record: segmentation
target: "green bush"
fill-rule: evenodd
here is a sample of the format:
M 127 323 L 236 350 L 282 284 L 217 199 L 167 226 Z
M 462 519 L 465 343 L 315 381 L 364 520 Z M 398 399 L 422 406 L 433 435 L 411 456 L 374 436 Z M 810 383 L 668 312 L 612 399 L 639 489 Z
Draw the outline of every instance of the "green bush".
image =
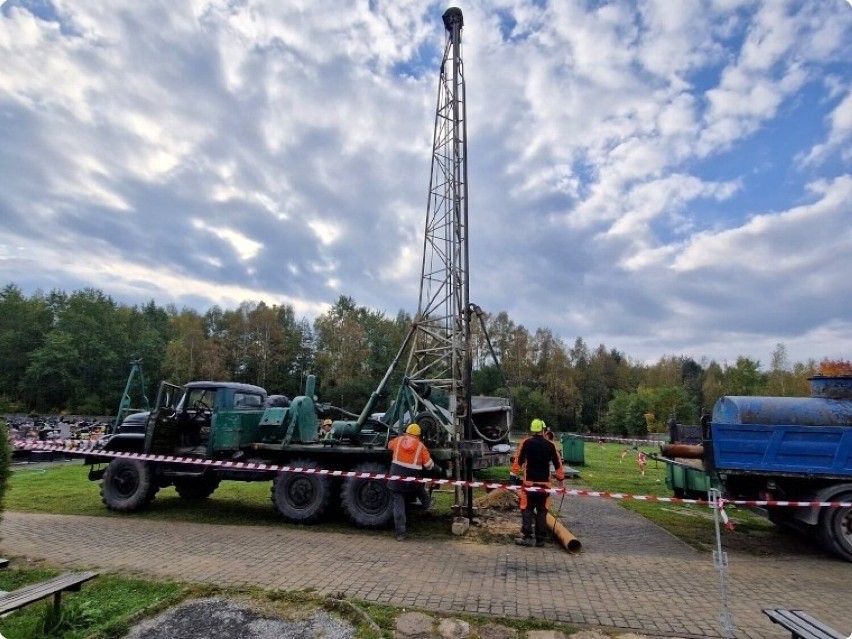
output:
M 8 397 L 4 395 L 0 395 L 0 413 L 18 413 L 24 411 L 24 405 L 18 402 L 14 401 Z

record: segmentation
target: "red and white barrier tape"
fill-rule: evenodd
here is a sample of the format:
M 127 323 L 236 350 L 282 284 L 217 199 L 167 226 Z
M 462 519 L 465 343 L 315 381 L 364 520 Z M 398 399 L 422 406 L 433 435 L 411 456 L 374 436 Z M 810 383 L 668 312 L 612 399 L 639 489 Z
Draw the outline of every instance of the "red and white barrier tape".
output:
M 623 438 L 611 436 L 593 435 L 584 435 L 573 433 L 564 433 L 569 436 L 597 443 L 615 442 L 630 443 L 648 446 L 658 446 L 667 443 L 665 440 L 639 439 Z
M 654 496 L 614 492 L 552 487 L 548 488 L 534 486 L 530 487 L 493 482 L 411 477 L 377 473 L 294 467 L 283 465 L 163 455 L 95 450 L 69 449 L 53 443 L 34 442 L 30 443 L 16 443 L 15 447 L 21 449 L 53 451 L 71 454 L 89 454 L 107 458 L 124 458 L 129 459 L 253 471 L 291 472 L 332 477 L 412 482 L 442 486 L 480 488 L 511 491 L 544 492 L 549 494 L 651 502 L 699 505 L 714 505 L 710 500 Z M 785 500 L 736 500 L 722 499 L 719 504 L 752 507 L 794 507 L 839 508 L 852 507 L 852 502 L 791 501 Z

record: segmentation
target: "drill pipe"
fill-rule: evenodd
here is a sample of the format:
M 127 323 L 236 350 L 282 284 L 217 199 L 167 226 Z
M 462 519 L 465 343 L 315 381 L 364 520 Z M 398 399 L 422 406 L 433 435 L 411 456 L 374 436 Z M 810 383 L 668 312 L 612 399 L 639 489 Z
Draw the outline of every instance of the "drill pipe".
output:
M 664 444 L 660 446 L 663 457 L 669 458 L 703 459 L 704 453 L 704 447 L 700 444 L 696 445 L 680 444 Z
M 579 553 L 582 547 L 581 543 L 577 538 L 573 536 L 567 528 L 552 515 L 548 512 L 547 517 L 547 526 L 552 532 L 555 539 L 569 552 L 573 554 Z

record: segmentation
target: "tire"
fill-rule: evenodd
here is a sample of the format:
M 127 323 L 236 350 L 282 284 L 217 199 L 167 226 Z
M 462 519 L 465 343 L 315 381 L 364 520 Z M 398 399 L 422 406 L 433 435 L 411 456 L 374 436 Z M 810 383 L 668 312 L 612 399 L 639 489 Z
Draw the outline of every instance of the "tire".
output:
M 341 504 L 344 511 L 352 523 L 359 527 L 375 529 L 389 527 L 393 520 L 393 506 L 391 494 L 386 480 L 368 479 L 346 478 L 341 489 Z M 353 471 L 358 473 L 385 474 L 389 473 L 389 468 L 381 463 L 371 462 L 364 462 L 356 466 Z
M 217 477 L 210 475 L 205 475 L 200 477 L 188 477 L 176 478 L 174 481 L 175 490 L 182 499 L 193 500 L 199 500 L 206 499 L 215 492 L 221 482 Z
M 826 541 L 825 546 L 831 546 L 827 548 L 844 560 L 852 562 L 852 506 L 838 509 L 825 509 L 820 519 L 820 525 L 825 527 L 822 536 Z M 843 493 L 832 498 L 832 501 L 838 501 L 847 502 L 852 501 L 852 493 Z
M 328 476 L 289 472 L 282 472 L 275 477 L 271 491 L 271 498 L 281 516 L 287 521 L 300 524 L 306 524 L 313 523 L 320 519 L 326 511 L 332 495 L 332 481 Z M 287 464 L 292 467 L 311 468 L 317 469 L 321 467 L 315 462 L 306 460 L 296 460 Z
M 100 490 L 103 502 L 108 509 L 120 512 L 133 512 L 147 507 L 154 498 L 158 489 L 153 477 L 152 467 L 147 463 L 139 460 L 117 458 L 110 462 L 104 474 Z

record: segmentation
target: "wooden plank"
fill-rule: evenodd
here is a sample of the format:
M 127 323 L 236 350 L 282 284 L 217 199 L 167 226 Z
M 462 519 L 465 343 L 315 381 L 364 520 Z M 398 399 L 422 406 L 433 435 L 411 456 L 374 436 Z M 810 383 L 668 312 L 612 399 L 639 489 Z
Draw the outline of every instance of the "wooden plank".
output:
M 789 611 L 794 614 L 805 623 L 808 624 L 824 634 L 824 636 L 830 639 L 849 639 L 839 632 L 816 619 L 805 612 L 800 610 Z
M 48 580 L 27 586 L 0 596 L 0 614 L 12 611 L 61 592 L 71 590 L 79 590 L 82 584 L 98 576 L 98 572 L 81 572 L 79 573 L 67 573 Z
M 790 631 L 794 639 L 848 639 L 835 630 L 800 610 L 770 609 L 763 609 L 764 613 L 774 622 L 782 626 Z

